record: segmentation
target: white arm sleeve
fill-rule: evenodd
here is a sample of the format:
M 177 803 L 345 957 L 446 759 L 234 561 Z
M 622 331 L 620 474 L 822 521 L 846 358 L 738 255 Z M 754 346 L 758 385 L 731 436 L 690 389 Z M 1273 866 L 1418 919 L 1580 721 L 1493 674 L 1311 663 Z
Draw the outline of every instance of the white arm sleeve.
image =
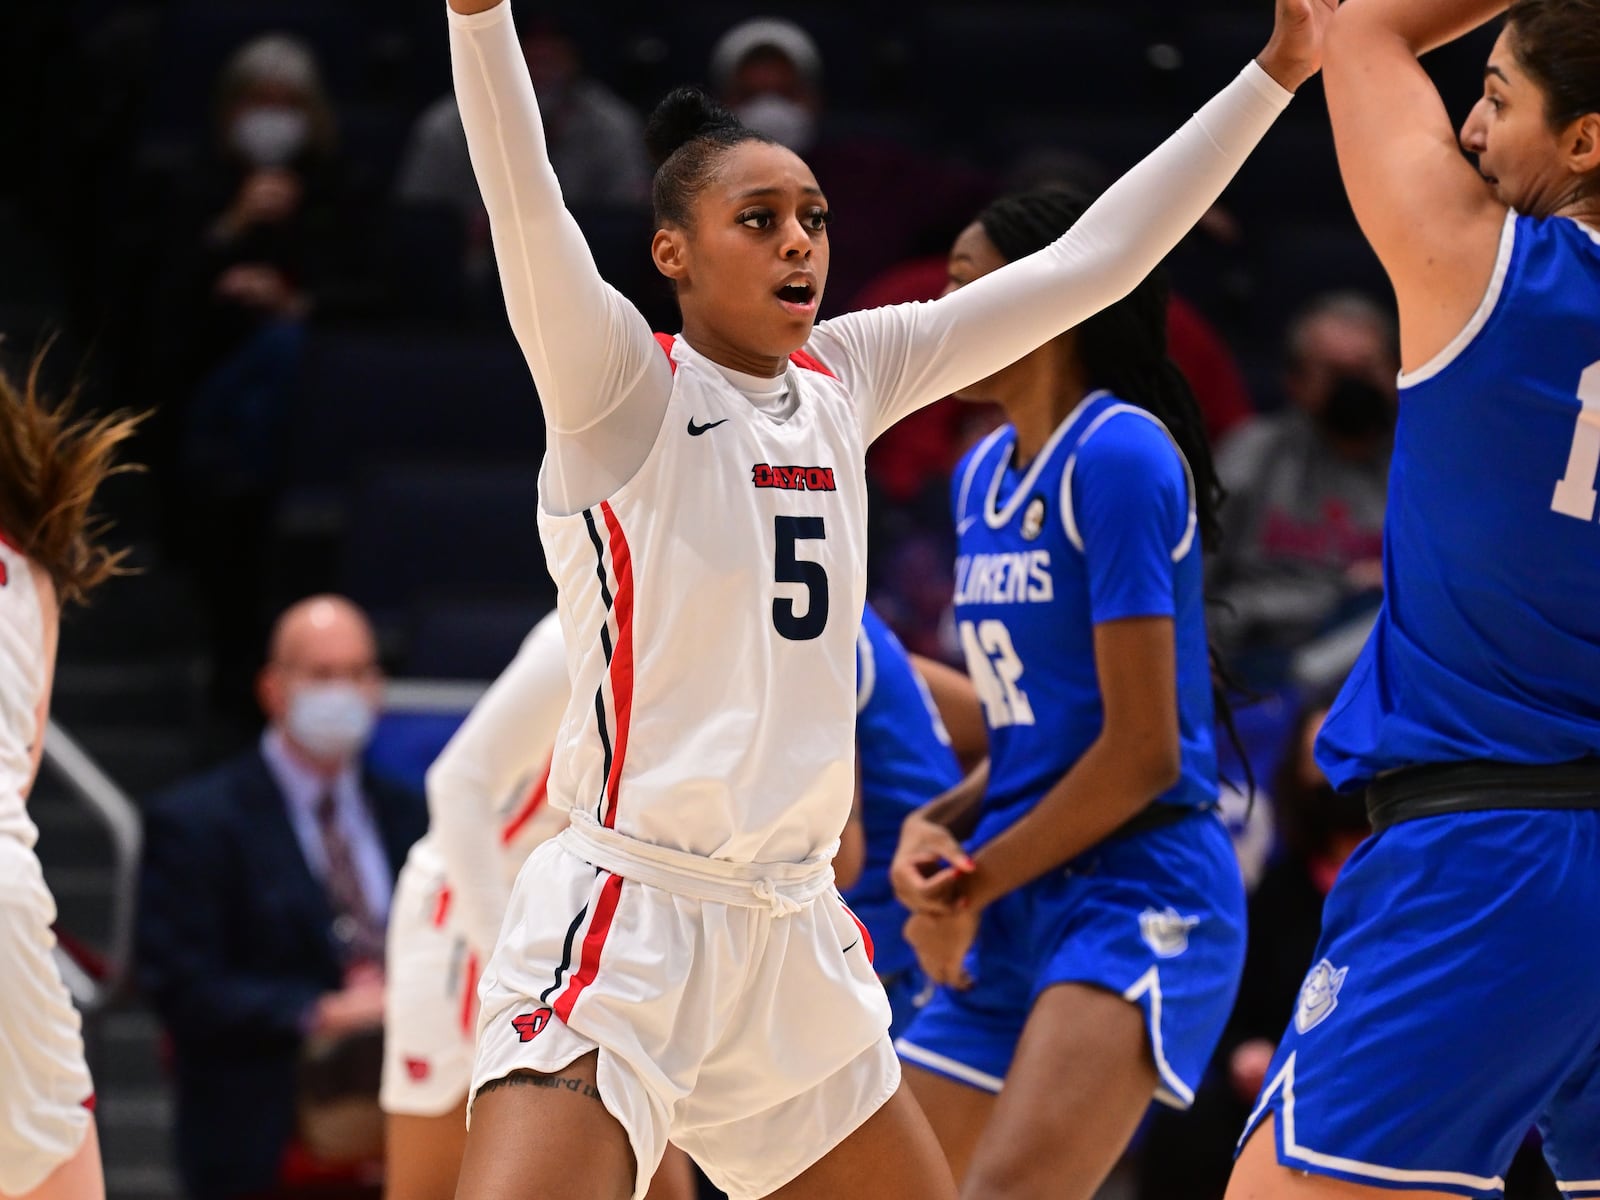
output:
M 639 311 L 601 278 L 578 225 L 566 208 L 548 153 L 540 114 L 507 2 L 472 16 L 448 10 L 454 84 L 475 174 L 487 210 L 510 323 L 532 371 L 549 429 L 546 501 L 558 512 L 574 512 L 610 494 L 641 466 L 658 431 L 671 390 L 671 368 Z
M 1212 204 L 1292 97 L 1252 60 L 1240 75 L 1171 137 L 1106 191 L 1071 229 L 1047 248 L 980 278 L 938 300 L 854 313 L 818 326 L 811 343 L 812 352 L 847 384 L 859 405 L 864 437 L 869 442 L 910 412 L 995 373 L 1128 294 L 1163 259 Z
M 427 772 L 426 788 L 433 839 L 440 854 L 469 938 L 485 951 L 493 947 L 510 897 L 500 840 L 502 824 L 498 809 L 514 787 L 541 768 L 555 741 L 571 691 L 559 619 L 554 612 L 542 620 L 527 637 L 514 660 L 485 693 Z

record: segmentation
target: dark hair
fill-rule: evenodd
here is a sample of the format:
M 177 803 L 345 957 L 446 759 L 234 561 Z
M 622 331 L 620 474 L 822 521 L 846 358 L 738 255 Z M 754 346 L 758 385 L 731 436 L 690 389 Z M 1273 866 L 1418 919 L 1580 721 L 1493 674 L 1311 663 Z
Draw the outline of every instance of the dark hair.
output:
M 1225 494 L 1216 472 L 1199 407 L 1186 378 L 1167 354 L 1167 285 L 1164 272 L 1159 268 L 1147 275 L 1127 296 L 1085 320 L 1076 329 L 1076 350 L 1091 387 L 1106 389 L 1154 414 L 1170 430 L 1194 477 L 1198 526 L 1204 548 L 1215 549 L 1220 535 L 1217 514 Z M 1048 246 L 1069 229 L 1089 206 L 1081 192 L 1054 185 L 999 198 L 977 218 L 995 248 L 1009 261 L 1015 261 Z
M 651 190 L 656 225 L 671 223 L 687 227 L 693 204 L 725 151 L 748 141 L 775 144 L 775 140 L 743 125 L 735 115 L 696 87 L 680 87 L 668 93 L 650 115 L 645 132 L 646 147 L 656 168 Z
M 1588 113 L 1600 112 L 1600 0 L 1514 0 L 1507 13 L 1506 20 L 1513 33 L 1511 44 L 1517 61 L 1545 94 L 1546 120 L 1555 130 Z
M 42 351 L 33 361 L 20 389 L 0 370 L 0 528 L 26 556 L 50 574 L 61 604 L 84 601 L 89 591 L 112 575 L 121 573 L 125 551 L 111 552 L 97 543 L 109 525 L 88 513 L 95 491 L 107 476 L 132 468 L 112 465 L 118 447 L 132 435 L 141 418 L 121 411 L 97 418 L 76 416 L 77 389 L 56 405 L 46 402 L 39 393 Z
M 1215 550 L 1220 540 L 1218 513 L 1226 494 L 1217 475 L 1199 406 L 1186 378 L 1167 353 L 1167 312 L 1169 291 L 1164 273 L 1158 266 L 1125 297 L 1083 321 L 1075 328 L 1075 348 L 1090 388 L 1103 388 L 1153 414 L 1167 427 L 1187 463 L 1194 482 L 1197 520 L 1202 550 Z M 1081 191 L 1055 184 L 1000 198 L 979 214 L 978 222 L 999 253 L 1011 262 L 1047 247 L 1074 225 L 1090 205 Z M 1236 688 L 1213 649 L 1210 654 L 1214 708 L 1242 763 L 1245 793 L 1253 800 L 1255 778 L 1235 725 L 1228 696 Z

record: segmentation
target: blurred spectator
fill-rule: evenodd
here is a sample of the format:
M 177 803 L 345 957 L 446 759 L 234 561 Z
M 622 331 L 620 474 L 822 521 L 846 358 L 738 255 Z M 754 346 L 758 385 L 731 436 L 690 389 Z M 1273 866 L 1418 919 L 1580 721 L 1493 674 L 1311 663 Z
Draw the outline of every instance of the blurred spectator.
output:
M 834 250 L 823 303 L 825 312 L 843 312 L 869 279 L 893 264 L 912 257 L 933 254 L 942 260 L 952 240 L 990 197 L 993 185 L 977 170 L 926 156 L 899 140 L 840 132 L 831 127 L 825 104 L 823 59 L 814 39 L 802 27 L 781 18 L 762 17 L 744 21 L 728 30 L 714 46 L 709 63 L 712 85 L 719 99 L 748 125 L 797 151 L 813 169 L 835 217 L 828 234 Z
M 1248 422 L 1222 445 L 1216 466 L 1230 497 L 1222 511 L 1224 539 L 1212 567 L 1213 634 L 1219 649 L 1251 684 L 1273 687 L 1290 674 L 1290 655 L 1319 634 L 1335 635 L 1342 624 L 1371 617 L 1382 589 L 1382 530 L 1396 407 L 1397 344 L 1394 320 L 1382 307 L 1358 293 L 1333 293 L 1320 298 L 1290 324 L 1286 339 L 1285 390 L 1291 403 L 1283 412 Z
M 300 602 L 280 616 L 257 689 L 268 724 L 257 748 L 156 798 L 148 808 L 138 927 L 138 978 L 170 1037 L 177 1088 L 176 1149 L 186 1193 L 195 1200 L 265 1193 L 280 1185 L 295 1142 L 297 1061 L 309 1040 L 370 1038 L 382 1020 L 383 938 L 394 881 L 409 847 L 427 828 L 423 798 L 363 774 L 359 760 L 375 721 L 382 685 L 372 630 L 364 614 L 347 600 L 326 595 Z
M 1342 866 L 1369 832 L 1363 795 L 1337 795 L 1314 761 L 1313 745 L 1327 711 L 1319 707 L 1302 713 L 1271 789 L 1284 844 L 1283 854 L 1268 866 L 1250 900 L 1248 953 L 1238 999 L 1211 1071 L 1187 1114 L 1164 1109 L 1153 1115 L 1143 1147 L 1139 1196 L 1169 1200 L 1221 1200 L 1231 1171 L 1233 1146 L 1257 1098 L 1277 1041 L 1293 1012 L 1319 938 L 1324 900 Z
M 339 149 L 335 120 L 313 52 L 290 35 L 268 34 L 244 44 L 223 67 L 216 86 L 214 141 L 209 161 L 178 184 L 162 282 L 149 318 L 145 375 L 149 395 L 178 397 L 160 410 L 155 478 L 162 489 L 172 545 L 193 562 L 215 649 L 214 699 L 229 716 L 248 721 L 250 671 L 263 633 L 261 551 L 279 477 L 288 414 L 311 312 L 358 308 L 365 293 L 364 233 L 371 219 Z
M 648 202 L 651 175 L 644 145 L 642 119 L 624 100 L 598 81 L 585 75 L 576 45 L 550 18 L 519 17 L 520 43 L 537 96 L 552 164 L 568 206 L 609 206 L 642 205 Z M 416 119 L 396 181 L 396 200 L 408 204 L 441 204 L 455 209 L 467 225 L 471 250 L 487 270 L 488 224 L 468 153 L 466 137 L 453 92 L 436 100 Z

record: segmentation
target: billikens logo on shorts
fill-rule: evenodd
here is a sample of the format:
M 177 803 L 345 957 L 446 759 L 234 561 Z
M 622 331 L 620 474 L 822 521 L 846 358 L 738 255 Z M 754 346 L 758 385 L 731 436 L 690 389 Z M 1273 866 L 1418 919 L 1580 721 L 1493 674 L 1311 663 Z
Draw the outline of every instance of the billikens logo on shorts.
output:
M 510 1020 L 519 1035 L 520 1042 L 527 1043 L 534 1039 L 548 1024 L 552 1016 L 552 1011 L 548 1006 L 531 1012 L 515 1016 Z
M 752 480 L 754 487 L 801 491 L 836 491 L 834 469 L 830 467 L 787 465 L 775 465 L 760 463 L 752 466 Z
M 1180 956 L 1188 949 L 1189 934 L 1200 922 L 1199 916 L 1183 916 L 1169 906 L 1162 910 L 1148 908 L 1141 914 L 1139 921 L 1142 938 L 1158 958 L 1172 958 Z
M 1335 969 L 1325 957 L 1314 966 L 1304 981 L 1297 1003 L 1294 1022 L 1299 1033 L 1305 1034 L 1326 1020 L 1338 1005 L 1338 996 L 1348 972 L 1348 967 Z

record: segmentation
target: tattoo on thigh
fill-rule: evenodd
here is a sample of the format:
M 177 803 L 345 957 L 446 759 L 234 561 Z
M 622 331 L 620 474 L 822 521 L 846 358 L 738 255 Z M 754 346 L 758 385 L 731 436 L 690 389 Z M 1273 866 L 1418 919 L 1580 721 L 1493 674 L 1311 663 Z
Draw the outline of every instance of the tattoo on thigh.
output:
M 564 1091 L 600 1101 L 602 1096 L 595 1086 L 582 1079 L 568 1076 L 543 1074 L 527 1071 L 516 1071 L 508 1075 L 485 1083 L 476 1094 L 479 1098 L 494 1090 L 516 1086 L 527 1086 Z

